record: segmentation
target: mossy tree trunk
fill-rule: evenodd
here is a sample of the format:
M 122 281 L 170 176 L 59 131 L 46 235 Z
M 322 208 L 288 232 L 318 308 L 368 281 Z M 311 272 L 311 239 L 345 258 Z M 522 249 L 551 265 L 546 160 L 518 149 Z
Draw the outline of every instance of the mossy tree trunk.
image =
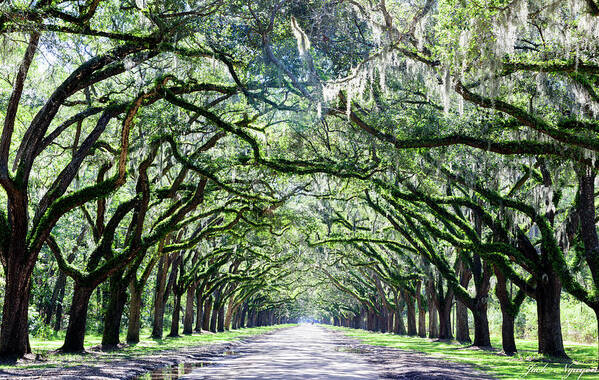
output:
M 59 331 L 60 330 L 62 314 L 62 304 L 64 299 L 67 277 L 63 271 L 59 271 L 55 286 L 45 314 L 45 322 L 48 326 L 51 322 L 53 315 L 56 315 L 54 330 Z M 83 238 L 85 235 L 85 228 L 78 239 L 75 247 L 67 259 L 67 263 L 72 263 L 75 258 L 78 247 L 82 242 Z
M 538 320 L 538 353 L 554 357 L 567 359 L 568 357 L 564 350 L 561 326 L 560 306 L 561 294 L 561 283 L 557 276 L 551 269 L 545 273 L 540 275 L 541 280 L 536 287 L 536 296 Z
M 396 296 L 395 305 L 396 305 L 395 312 L 395 321 L 394 332 L 395 334 L 404 335 L 406 334 L 406 331 L 403 319 L 403 310 L 404 302 L 399 291 Z
M 194 302 L 196 287 L 195 283 L 187 290 L 186 295 L 186 300 L 184 320 L 183 327 L 183 334 L 188 335 L 192 334 L 193 330 L 194 312 Z
M 158 273 L 157 273 L 153 313 L 153 320 L 151 337 L 157 339 L 161 339 L 163 335 L 164 323 L 164 314 L 166 303 L 167 292 L 166 291 L 167 281 L 169 268 L 171 264 L 171 262 L 168 252 L 162 255 L 158 264 Z
M 479 347 L 490 347 L 491 345 L 487 312 L 488 306 L 488 301 L 490 286 L 490 281 L 492 274 L 491 266 L 487 263 L 481 260 L 480 256 L 475 254 L 473 256 L 471 269 L 475 284 L 475 294 L 473 307 L 471 309 L 474 321 L 474 338 L 473 345 Z
M 579 197 L 578 208 L 580 220 L 580 224 L 581 240 L 583 241 L 586 261 L 591 274 L 592 281 L 595 289 L 599 288 L 599 238 L 596 226 L 596 212 L 595 201 L 596 197 L 595 188 L 596 170 L 589 168 L 582 168 L 578 170 L 579 190 Z M 597 322 L 599 326 L 599 300 L 595 297 L 593 291 L 587 291 L 586 296 L 587 299 L 585 303 L 595 311 Z M 566 289 L 571 288 L 573 284 L 566 282 Z M 598 369 L 599 367 L 599 341 L 598 343 Z M 582 301 L 580 294 L 577 298 Z M 598 338 L 599 336 L 599 327 L 598 329 Z
M 395 314 L 393 310 L 387 310 L 386 315 L 387 315 L 387 319 L 386 320 L 387 324 L 386 331 L 389 332 L 393 332 L 394 330 L 394 314 Z
M 246 327 L 247 319 L 246 320 L 247 316 L 248 308 L 247 303 L 244 303 L 244 305 L 241 312 L 240 319 L 240 326 L 241 328 Z
M 514 329 L 514 321 L 519 311 L 521 303 L 522 303 L 525 297 L 524 293 L 520 290 L 513 302 L 507 288 L 507 280 L 505 276 L 497 266 L 494 270 L 497 281 L 495 289 L 496 295 L 499 301 L 502 314 L 502 347 L 505 354 L 511 356 L 517 352 Z
M 422 281 L 417 281 L 416 286 L 416 298 L 418 310 L 418 336 L 422 337 L 426 337 L 426 311 L 423 298 L 422 289 L 421 290 L 422 285 Z
M 438 322 L 437 316 L 438 314 L 436 305 L 434 301 L 434 283 L 432 279 L 428 281 L 426 289 L 428 302 L 429 311 L 429 325 L 428 338 L 434 339 L 439 337 Z
M 143 288 L 139 289 L 136 285 L 133 279 L 130 284 L 130 293 L 129 314 L 127 334 L 127 342 L 131 344 L 135 344 L 139 342 L 140 338 L 141 318 L 142 292 Z
M 173 293 L 173 311 L 172 315 L 170 332 L 168 336 L 171 337 L 179 337 L 179 326 L 180 320 L 181 302 L 182 294 L 175 290 Z
M 204 304 L 203 311 L 203 315 L 202 330 L 207 331 L 211 330 L 210 329 L 210 325 L 212 306 L 213 301 L 211 296 L 208 296 L 205 301 Z
M 109 291 L 110 291 L 108 304 L 104 316 L 104 323 L 102 341 L 102 349 L 112 349 L 118 346 L 120 342 L 120 328 L 125 305 L 127 302 L 127 279 L 123 277 L 124 272 L 120 271 L 111 276 L 109 283 Z
M 62 311 L 63 309 L 62 304 L 64 299 L 67 277 L 63 271 L 59 271 L 53 292 L 46 313 L 45 322 L 48 326 L 51 323 L 52 317 L 55 313 L 56 317 L 54 327 L 54 331 L 59 331 L 61 327 Z M 86 225 L 81 231 L 72 250 L 66 261 L 70 264 L 73 262 L 80 247 L 83 244 L 87 229 Z
M 219 308 L 218 307 L 217 320 L 217 331 L 220 332 L 224 332 L 225 330 L 224 320 L 225 318 L 225 307 L 222 301 L 221 304 Z
M 155 253 L 145 267 L 140 277 L 137 279 L 137 270 L 130 269 L 129 279 L 129 286 L 131 297 L 129 305 L 129 315 L 126 342 L 133 344 L 138 343 L 140 338 L 141 319 L 142 297 L 143 291 L 154 268 L 159 259 L 164 257 L 163 250 L 165 244 L 168 244 L 169 240 L 169 235 L 167 235 L 162 239 L 160 240 Z M 141 264 L 141 260 L 138 260 L 135 264 Z M 158 271 L 160 274 L 160 269 Z
M 69 320 L 64 343 L 60 350 L 66 353 L 75 353 L 84 351 L 84 340 L 86 328 L 87 314 L 89 302 L 90 298 L 95 286 L 86 286 L 76 283 L 74 289 L 71 307 L 69 313 Z
M 440 307 L 438 308 L 439 322 L 439 333 L 438 338 L 443 339 L 452 339 L 453 335 L 451 329 L 451 307 L 452 303 L 451 300 L 444 300 L 440 302 Z
M 370 306 L 368 307 L 367 316 L 367 329 L 370 331 L 375 331 L 376 324 L 375 321 L 375 313 L 372 307 Z
M 453 301 L 453 291 L 449 287 L 443 295 L 443 285 L 440 274 L 438 280 L 437 293 L 434 298 L 435 298 L 439 316 L 439 339 L 452 339 L 453 335 L 451 329 L 451 312 Z
M 386 308 L 384 306 L 380 306 L 380 311 L 378 315 L 378 331 L 380 331 L 383 333 L 387 332 L 387 321 L 388 317 Z
M 415 301 L 413 296 L 406 291 L 404 291 L 404 297 L 407 307 L 407 335 L 412 336 L 417 335 L 416 324 L 416 318 Z
M 247 318 L 246 327 L 250 327 L 250 328 L 255 326 L 255 310 L 251 307 L 249 307 L 248 310 L 247 314 Z
M 24 261 L 19 258 L 26 256 L 25 252 L 16 252 L 8 255 L 9 259 L 4 266 L 5 281 L 4 294 L 4 299 L 1 330 L 2 334 L 0 341 L 0 357 L 13 358 L 23 357 L 22 356 L 31 352 L 28 336 L 28 313 L 29 301 L 31 290 L 31 276 L 35 260 Z M 17 247 L 12 250 L 19 250 Z
M 220 290 L 221 289 L 217 290 L 215 295 L 212 307 L 212 311 L 210 319 L 210 331 L 214 333 L 217 332 L 217 322 L 219 306 L 220 296 Z
M 477 301 L 473 314 L 474 324 L 474 334 L 475 338 L 472 345 L 479 347 L 491 347 L 489 328 L 487 312 L 487 297 L 480 297 Z
M 456 339 L 461 342 L 471 342 L 469 331 L 468 316 L 468 311 L 467 307 L 463 302 L 458 299 L 456 302 Z M 468 267 L 461 261 L 459 266 L 460 274 L 459 273 L 460 280 L 460 284 L 464 289 L 468 289 L 469 282 L 472 276 L 472 273 Z
M 55 313 L 55 318 L 53 328 L 56 332 L 60 331 L 62 327 L 62 321 L 64 309 L 63 305 L 64 301 L 65 293 L 65 288 L 64 286 L 58 296 L 57 301 Z
M 204 307 L 203 298 L 203 287 L 201 286 L 197 288 L 195 293 L 196 301 L 196 309 L 195 324 L 194 331 L 198 333 L 202 331 L 203 313 L 203 305 Z
M 225 330 L 227 330 L 231 329 L 231 325 L 235 315 L 236 314 L 239 307 L 240 307 L 241 303 L 237 302 L 235 302 L 233 298 L 231 298 L 228 304 L 225 315 L 224 322 L 224 326 Z M 232 329 L 235 329 L 234 325 Z

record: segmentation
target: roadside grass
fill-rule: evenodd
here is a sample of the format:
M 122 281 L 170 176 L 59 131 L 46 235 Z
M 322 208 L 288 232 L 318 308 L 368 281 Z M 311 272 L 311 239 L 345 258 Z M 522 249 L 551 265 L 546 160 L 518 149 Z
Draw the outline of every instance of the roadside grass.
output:
M 276 329 L 293 326 L 292 323 L 272 326 L 245 328 L 216 333 L 205 332 L 188 335 L 182 335 L 178 337 L 165 337 L 170 332 L 166 329 L 162 340 L 150 338 L 150 329 L 141 329 L 140 334 L 140 343 L 133 345 L 124 344 L 117 350 L 103 352 L 99 348 L 103 336 L 96 334 L 86 334 L 85 341 L 86 353 L 78 354 L 58 354 L 53 352 L 62 346 L 64 338 L 64 332 L 52 336 L 46 339 L 31 339 L 30 342 L 33 354 L 36 355 L 36 360 L 21 360 L 15 364 L 0 364 L 0 368 L 20 368 L 27 369 L 46 368 L 59 366 L 65 367 L 102 362 L 109 362 L 115 360 L 132 358 L 142 356 L 161 351 L 233 341 L 249 336 L 267 333 Z M 125 342 L 126 334 L 121 335 L 121 341 Z
M 348 328 L 329 326 L 324 327 L 342 331 L 345 335 L 357 339 L 366 344 L 392 347 L 410 351 L 416 351 L 450 361 L 470 364 L 478 369 L 499 379 L 528 379 L 533 380 L 556 379 L 599 379 L 599 373 L 597 369 L 597 346 L 584 344 L 570 343 L 564 343 L 566 352 L 572 359 L 572 363 L 552 362 L 537 353 L 537 342 L 530 340 L 515 340 L 519 353 L 512 357 L 501 354 L 501 341 L 499 337 L 492 337 L 492 345 L 497 350 L 489 351 L 473 348 L 455 341 L 450 342 L 433 340 L 425 338 L 403 336 L 386 333 L 380 333 Z

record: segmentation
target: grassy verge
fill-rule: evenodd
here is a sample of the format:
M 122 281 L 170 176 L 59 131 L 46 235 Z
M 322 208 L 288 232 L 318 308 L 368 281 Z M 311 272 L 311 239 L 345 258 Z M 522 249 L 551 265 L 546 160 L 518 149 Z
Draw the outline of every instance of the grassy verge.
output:
M 294 325 L 278 325 L 263 327 L 245 328 L 217 333 L 207 333 L 188 335 L 183 335 L 179 337 L 158 339 L 149 338 L 150 330 L 142 330 L 140 336 L 140 343 L 133 345 L 124 345 L 121 349 L 108 352 L 103 352 L 95 348 L 101 344 L 101 335 L 86 334 L 85 343 L 87 353 L 81 354 L 58 354 L 52 353 L 62 345 L 64 337 L 60 334 L 44 340 L 32 339 L 30 343 L 33 353 L 37 355 L 40 360 L 24 360 L 14 365 L 0 364 L 0 368 L 21 368 L 25 369 L 44 368 L 59 366 L 65 367 L 78 365 L 83 363 L 88 364 L 92 362 L 107 362 L 120 359 L 126 359 L 146 355 L 160 351 L 232 341 L 245 337 L 269 332 L 273 330 Z M 120 341 L 126 340 L 124 334 Z
M 497 351 L 485 351 L 468 347 L 457 342 L 443 342 L 417 337 L 409 337 L 390 334 L 376 333 L 355 329 L 327 326 L 332 329 L 341 330 L 348 336 L 358 339 L 366 344 L 394 347 L 405 350 L 416 351 L 442 359 L 457 362 L 470 364 L 484 372 L 501 379 L 528 379 L 532 380 L 551 379 L 599 379 L 599 373 L 596 368 L 597 346 L 581 344 L 565 344 L 566 352 L 573 359 L 573 363 L 560 363 L 544 361 L 537 353 L 537 342 L 528 340 L 517 340 L 518 354 L 512 357 L 506 356 Z M 493 347 L 502 347 L 499 337 L 492 339 Z

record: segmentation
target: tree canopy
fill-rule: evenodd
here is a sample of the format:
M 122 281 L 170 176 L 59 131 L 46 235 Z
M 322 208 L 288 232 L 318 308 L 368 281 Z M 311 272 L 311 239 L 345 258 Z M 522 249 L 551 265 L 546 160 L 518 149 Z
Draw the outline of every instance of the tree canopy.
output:
M 474 320 L 474 346 L 490 347 L 489 304 L 496 303 L 502 315 L 502 349 L 507 355 L 517 352 L 514 327 L 523 304 L 535 303 L 539 354 L 567 359 L 561 328 L 560 300 L 571 297 L 599 317 L 599 242 L 596 209 L 599 138 L 599 4 L 594 0 L 553 1 L 359 0 L 261 0 L 9 1 L 0 1 L 2 48 L 0 107 L 3 125 L 0 141 L 0 252 L 3 290 L 0 356 L 20 357 L 31 352 L 32 308 L 43 326 L 66 330 L 63 352 L 83 351 L 86 328 L 90 329 L 90 304 L 102 310 L 102 347 L 117 347 L 120 329 L 126 325 L 128 342 L 139 342 L 140 327 L 151 324 L 153 337 L 162 337 L 166 315 L 172 336 L 202 330 L 217 330 L 311 318 L 375 330 L 453 339 L 450 315 L 455 307 L 457 340 L 470 340 L 468 319 Z

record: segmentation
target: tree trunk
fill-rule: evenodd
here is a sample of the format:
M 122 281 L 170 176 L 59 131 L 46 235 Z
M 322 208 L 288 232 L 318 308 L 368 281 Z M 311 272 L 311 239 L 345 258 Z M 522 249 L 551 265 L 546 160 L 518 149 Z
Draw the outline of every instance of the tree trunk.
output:
M 247 320 L 246 327 L 248 327 L 250 328 L 255 326 L 255 321 L 254 319 L 255 313 L 254 309 L 249 309 L 247 315 Z
M 232 297 L 231 300 L 230 300 L 225 314 L 224 325 L 225 330 L 227 330 L 231 329 L 232 320 L 235 312 L 236 312 L 238 306 L 234 302 Z
M 422 337 L 426 337 L 426 310 L 423 308 L 419 307 L 418 312 L 418 336 Z
M 394 332 L 394 314 L 395 314 L 393 309 L 387 309 L 386 313 L 387 317 L 387 332 Z
M 57 332 L 60 331 L 60 330 L 62 326 L 63 306 L 62 304 L 64 299 L 64 289 L 60 297 L 61 301 L 57 304 L 55 314 L 55 320 L 53 329 Z
M 419 280 L 416 284 L 416 299 L 418 310 L 418 335 L 421 337 L 426 337 L 426 311 L 423 304 L 422 293 L 421 285 L 423 284 Z
M 131 298 L 129 308 L 129 316 L 127 336 L 127 343 L 134 344 L 139 342 L 140 331 L 141 323 L 141 313 L 142 293 L 142 289 L 138 289 L 135 285 L 133 280 L 130 284 L 130 288 Z
M 213 303 L 212 310 L 212 314 L 210 320 L 210 331 L 215 333 L 216 331 L 217 333 L 217 328 L 218 308 L 219 310 L 218 304 L 216 299 Z
M 192 286 L 187 290 L 185 312 L 184 319 L 183 334 L 188 335 L 192 334 L 193 330 L 194 308 L 194 304 L 195 292 L 196 286 Z
M 368 329 L 367 328 L 367 312 L 365 308 L 363 307 L 361 307 L 360 316 L 360 325 L 357 327 L 364 330 Z
M 237 309 L 233 314 L 231 325 L 231 329 L 235 330 L 239 329 L 240 311 L 238 307 Z
M 445 299 L 439 302 L 438 315 L 439 313 L 439 339 L 452 339 L 453 337 L 451 329 L 451 315 L 452 297 L 445 297 Z
M 247 304 L 245 304 L 241 312 L 240 318 L 240 322 L 239 327 L 242 328 L 246 327 L 246 321 L 247 313 L 248 309 Z
M 261 312 L 253 310 L 252 321 L 252 327 L 257 327 L 261 325 L 260 322 L 260 320 Z
M 479 347 L 491 347 L 490 337 L 487 312 L 489 291 L 490 289 L 490 281 L 492 274 L 492 270 L 490 264 L 481 260 L 479 255 L 474 255 L 473 259 L 472 274 L 474 278 L 476 292 L 474 300 L 474 304 L 471 310 L 473 314 L 474 324 L 474 338 L 473 345 Z
M 433 305 L 431 305 L 429 311 L 429 338 L 438 338 L 439 336 L 438 309 Z
M 417 335 L 416 326 L 416 319 L 415 304 L 414 300 L 412 296 L 406 292 L 404 292 L 404 297 L 407 307 L 407 333 L 409 336 L 413 336 Z
M 595 201 L 596 197 L 595 184 L 596 171 L 588 167 L 580 168 L 578 173 L 579 181 L 579 191 L 578 212 L 580 220 L 580 232 L 581 239 L 584 245 L 585 259 L 589 268 L 593 284 L 593 290 L 586 293 L 590 296 L 595 295 L 594 305 L 590 305 L 595 312 L 598 325 L 598 340 L 599 338 L 599 302 L 597 302 L 596 293 L 599 283 L 599 238 L 596 226 L 596 214 Z M 599 343 L 598 346 L 598 360 L 597 365 L 599 369 Z
M 461 301 L 457 300 L 456 303 L 456 339 L 461 342 L 465 343 L 466 342 L 471 342 L 469 334 L 468 313 L 468 309 Z
M 61 327 L 62 312 L 63 308 L 62 304 L 64 300 L 65 291 L 67 280 L 67 276 L 63 271 L 59 270 L 58 276 L 47 313 L 45 322 L 48 326 L 54 313 L 56 316 L 54 330 L 58 332 Z M 77 251 L 83 242 L 87 228 L 84 227 L 78 238 L 75 246 L 67 259 L 68 264 L 73 262 L 76 256 Z
M 64 295 L 66 283 L 66 275 L 61 271 L 59 271 L 58 276 L 52 294 L 50 301 L 49 301 L 45 311 L 45 324 L 48 325 L 51 323 L 52 317 L 55 313 L 58 308 L 59 303 L 63 301 L 61 295 Z
M 56 332 L 60 331 L 62 324 L 63 313 L 64 309 L 63 305 L 64 301 L 66 285 L 66 281 L 65 282 L 65 286 L 62 287 L 60 292 L 58 295 L 56 302 L 55 318 L 54 329 Z M 63 273 L 61 270 L 60 274 L 63 275 Z M 65 279 L 66 280 L 66 276 Z
M 162 339 L 164 326 L 164 316 L 165 304 L 164 300 L 166 292 L 166 285 L 169 265 L 168 254 L 164 254 L 159 260 L 156 283 L 154 302 L 153 327 L 151 337 L 157 339 Z
M 479 347 L 491 347 L 489 328 L 487 313 L 487 297 L 477 297 L 475 308 L 473 312 L 474 326 L 474 338 L 473 345 Z
M 438 313 L 433 298 L 434 287 L 432 281 L 428 283 L 426 288 L 428 301 L 429 313 L 429 338 L 434 339 L 439 337 L 438 323 L 437 319 Z
M 102 342 L 102 349 L 110 349 L 118 346 L 120 342 L 120 327 L 125 305 L 127 301 L 126 283 L 122 279 L 122 273 L 117 273 L 112 277 L 110 279 L 110 293 L 109 302 L 105 312 Z
M 541 281 L 537 284 L 536 295 L 538 319 L 538 353 L 548 355 L 554 357 L 568 359 L 564 349 L 561 329 L 560 308 L 561 284 L 556 274 L 552 271 L 548 271 L 541 276 Z
M 179 324 L 180 316 L 181 302 L 182 294 L 175 290 L 173 293 L 174 302 L 172 318 L 171 323 L 171 327 L 170 332 L 168 336 L 171 337 L 179 337 Z
M 217 323 L 217 331 L 219 332 L 223 332 L 225 331 L 224 320 L 225 314 L 225 310 L 224 305 L 221 305 L 219 309 L 218 308 Z
M 383 333 L 387 332 L 387 311 L 384 305 L 382 305 L 380 309 L 380 312 L 378 320 L 378 330 L 382 332 Z
M 84 340 L 86 328 L 87 312 L 90 298 L 93 291 L 93 287 L 85 287 L 78 284 L 75 284 L 73 297 L 69 314 L 69 320 L 64 343 L 61 349 L 62 352 L 69 353 L 84 352 Z
M 11 358 L 16 358 L 21 357 L 26 354 L 31 353 L 28 336 L 28 310 L 31 287 L 32 263 L 24 263 L 22 259 L 14 261 L 13 257 L 21 258 L 25 256 L 25 252 L 17 252 L 12 255 L 4 267 L 5 273 L 4 305 L 3 306 L 2 321 L 0 339 L 0 357 Z
M 406 334 L 405 326 L 403 320 L 403 303 L 399 300 L 399 296 L 396 300 L 395 322 L 394 332 L 397 334 L 404 335 Z
M 246 320 L 245 327 L 249 328 L 253 327 L 253 309 L 249 309 L 249 306 L 247 312 L 246 316 Z
M 203 312 L 202 293 L 203 293 L 201 287 L 196 290 L 196 316 L 195 320 L 196 320 L 194 331 L 200 333 L 202 329 Z
M 468 314 L 467 306 L 460 300 L 456 299 L 456 339 L 461 342 L 471 342 L 469 333 Z M 468 289 L 469 283 L 472 277 L 472 272 L 469 267 L 465 264 L 463 260 L 460 260 L 459 267 L 459 278 L 460 284 L 464 289 Z M 473 261 L 477 264 L 476 268 L 480 274 L 479 263 L 480 265 L 480 260 L 477 255 Z M 477 231 L 480 235 L 480 228 L 478 228 L 479 224 L 477 222 Z
M 368 320 L 367 318 L 368 330 L 371 331 L 376 331 L 376 315 L 375 311 L 371 308 L 369 306 L 368 313 Z
M 207 298 L 204 304 L 202 329 L 205 331 L 209 331 L 210 329 L 210 319 L 212 307 L 212 302 L 211 297 L 207 297 Z
M 599 348 L 599 308 L 598 308 L 594 310 L 596 316 L 597 326 L 598 338 L 597 347 Z M 599 349 L 598 351 L 597 363 L 597 367 L 599 370 Z
M 254 311 L 252 327 L 257 327 L 262 326 L 262 322 L 261 318 L 262 316 L 262 312 L 260 311 Z
M 514 329 L 514 320 L 515 318 L 508 313 L 502 309 L 502 346 L 504 354 L 509 356 L 514 355 L 517 351 L 515 340 Z

